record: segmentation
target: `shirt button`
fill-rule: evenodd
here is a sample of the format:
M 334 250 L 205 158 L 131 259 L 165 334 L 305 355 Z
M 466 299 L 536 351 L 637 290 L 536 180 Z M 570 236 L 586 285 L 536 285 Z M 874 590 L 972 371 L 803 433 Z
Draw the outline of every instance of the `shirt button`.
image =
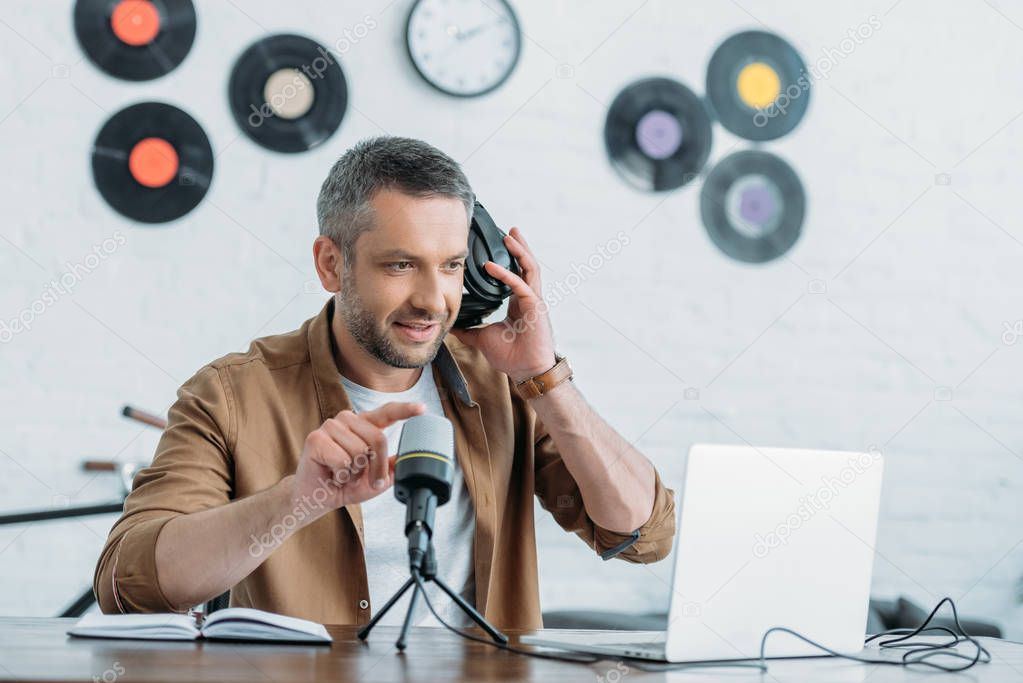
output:
M 359 607 L 364 610 L 369 608 L 369 602 L 364 599 L 359 601 Z

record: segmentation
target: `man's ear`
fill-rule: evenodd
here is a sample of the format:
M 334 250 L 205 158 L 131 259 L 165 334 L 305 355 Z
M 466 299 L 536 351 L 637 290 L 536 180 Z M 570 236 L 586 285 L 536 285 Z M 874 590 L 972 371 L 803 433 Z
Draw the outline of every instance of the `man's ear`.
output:
M 315 240 L 313 246 L 314 265 L 319 279 L 325 290 L 335 293 L 341 290 L 342 277 L 345 267 L 343 255 L 333 240 L 326 236 L 320 235 Z

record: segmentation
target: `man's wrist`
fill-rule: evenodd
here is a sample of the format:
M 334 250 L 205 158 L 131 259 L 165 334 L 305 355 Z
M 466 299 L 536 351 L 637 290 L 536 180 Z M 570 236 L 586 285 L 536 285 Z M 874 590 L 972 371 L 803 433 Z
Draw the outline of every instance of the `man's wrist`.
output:
M 563 384 L 570 382 L 573 378 L 573 373 L 569 363 L 565 357 L 555 353 L 555 362 L 553 366 L 541 372 L 516 383 L 515 390 L 520 397 L 528 401 L 536 400 Z
M 573 381 L 563 381 L 547 390 L 540 396 L 534 398 L 528 399 L 529 404 L 533 407 L 534 411 L 539 412 L 551 404 L 557 404 L 571 392 L 573 391 Z
M 552 368 L 557 364 L 558 360 L 556 352 L 551 358 L 550 363 L 544 367 L 537 369 L 521 371 L 511 375 L 511 378 L 515 384 L 519 384 L 527 380 L 540 375 L 546 372 Z

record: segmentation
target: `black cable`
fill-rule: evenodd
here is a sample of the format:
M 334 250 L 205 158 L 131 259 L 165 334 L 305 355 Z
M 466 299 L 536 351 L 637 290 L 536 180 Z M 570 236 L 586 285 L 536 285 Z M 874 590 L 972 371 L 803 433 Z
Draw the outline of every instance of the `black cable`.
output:
M 916 629 L 910 628 L 896 628 L 870 636 L 864 642 L 865 645 L 879 638 L 889 635 L 907 634 L 911 633 Z M 923 629 L 923 631 L 942 631 L 957 638 L 956 633 L 947 627 L 941 626 L 935 626 Z
M 591 664 L 610 659 L 628 659 L 636 668 L 647 671 L 664 671 L 697 668 L 755 668 L 767 673 L 766 640 L 774 631 L 787 633 L 827 653 L 819 657 L 832 657 L 865 663 L 906 667 L 920 665 L 948 672 L 956 672 L 968 669 L 979 663 L 991 662 L 991 653 L 962 627 L 954 602 L 948 597 L 943 598 L 933 609 L 926 619 L 916 628 L 897 628 L 865 638 L 864 645 L 883 638 L 891 638 L 877 643 L 880 649 L 910 648 L 897 660 L 875 659 L 840 653 L 786 627 L 772 627 L 765 632 L 761 640 L 759 658 L 754 662 L 730 661 L 665 663 L 648 661 L 636 658 L 607 655 L 593 655 L 588 658 L 567 656 L 537 651 L 529 651 L 476 636 L 448 624 L 435 610 L 425 589 L 424 582 L 418 572 L 413 571 L 412 575 L 431 613 L 446 629 L 466 639 L 517 654 L 565 662 Z M 928 626 L 944 603 L 949 603 L 957 632 L 945 626 Z M 952 640 L 942 643 L 911 642 L 910 638 L 929 631 L 940 631 L 952 636 Z M 967 660 L 966 664 L 954 667 L 928 661 L 937 655 Z M 951 650 L 965 641 L 976 647 L 972 657 Z
M 550 653 L 534 652 L 519 649 L 510 645 L 496 642 L 490 639 L 480 637 L 457 628 L 446 622 L 436 611 L 426 591 L 423 580 L 418 571 L 412 570 L 412 576 L 420 590 L 421 596 L 435 619 L 448 630 L 466 639 L 491 646 L 514 653 L 546 659 L 576 663 L 592 664 L 610 658 L 603 656 L 596 655 L 589 657 L 582 655 L 575 657 Z
M 839 653 L 796 632 L 785 627 L 774 627 L 765 632 L 761 640 L 759 661 L 764 664 L 767 637 L 774 632 L 782 632 L 787 633 L 835 657 L 859 662 L 883 665 L 904 666 L 921 665 L 948 672 L 964 671 L 979 663 L 988 663 L 991 659 L 990 653 L 973 637 L 966 633 L 960 622 L 954 602 L 948 597 L 944 597 L 934 608 L 922 624 L 914 629 L 896 629 L 871 636 L 865 640 L 864 645 L 880 638 L 897 637 L 879 642 L 879 648 L 911 648 L 900 659 L 894 660 L 875 659 Z M 908 642 L 910 638 L 930 630 L 942 630 L 955 637 L 952 642 L 941 644 Z M 951 608 L 957 633 L 945 627 L 927 627 L 935 615 L 946 602 Z M 965 660 L 968 663 L 958 666 L 948 666 L 926 660 L 938 656 L 942 656 Z M 952 648 L 967 641 L 976 647 L 973 657 L 956 652 Z
M 947 596 L 939 602 L 920 626 L 911 629 L 907 628 L 894 629 L 865 638 L 864 645 L 881 638 L 889 638 L 878 643 L 881 649 L 911 648 L 898 660 L 881 660 L 839 653 L 806 637 L 799 633 L 785 627 L 774 627 L 765 632 L 761 641 L 759 658 L 756 663 L 763 671 L 767 671 L 765 648 L 767 637 L 774 632 L 785 632 L 827 653 L 818 657 L 834 657 L 865 663 L 899 666 L 921 665 L 948 672 L 964 671 L 979 663 L 988 663 L 991 659 L 990 653 L 974 638 L 965 632 L 960 622 L 954 602 Z M 936 614 L 947 601 L 952 610 L 956 632 L 946 626 L 928 626 Z M 940 631 L 952 636 L 952 640 L 941 643 L 911 642 L 910 638 L 929 631 Z M 968 661 L 963 666 L 951 667 L 925 660 L 938 656 L 945 656 Z M 664 671 L 690 667 L 687 662 L 679 665 L 664 664 L 652 667 L 637 667 L 652 671 Z M 951 649 L 967 641 L 976 647 L 973 657 L 956 652 Z
M 468 640 L 480 643 L 513 653 L 544 659 L 574 663 L 592 664 L 607 660 L 633 659 L 611 655 L 588 654 L 589 656 L 580 653 L 575 657 L 539 651 L 523 650 L 507 644 L 496 642 L 490 639 L 480 637 L 457 628 L 447 623 L 435 610 L 425 589 L 424 583 L 419 573 L 413 569 L 412 575 L 428 608 L 436 620 L 450 631 Z M 735 667 L 750 668 L 755 668 L 765 672 L 767 667 L 759 663 L 737 662 L 695 662 L 672 665 L 676 668 Z M 636 660 L 635 665 L 639 668 L 643 668 L 639 663 L 647 663 L 642 660 Z
M 915 630 L 901 637 L 879 643 L 880 648 L 912 647 L 914 644 L 901 644 L 907 639 L 925 630 L 940 628 L 954 636 L 955 640 L 951 645 L 952 648 L 962 642 L 969 642 L 975 646 L 975 656 L 971 659 L 956 652 L 942 652 L 935 648 L 928 648 L 922 645 L 915 646 L 915 650 L 906 653 L 902 659 L 908 664 L 921 663 L 941 670 L 961 671 L 969 668 L 978 663 L 987 663 L 991 661 L 991 655 L 977 640 L 965 632 L 960 622 L 955 604 L 948 596 L 939 602 L 921 625 Z M 946 601 L 949 605 L 953 615 L 954 624 L 959 633 L 957 634 L 944 627 L 937 627 L 925 628 Z M 970 663 L 959 668 L 951 669 L 922 661 L 936 655 L 947 655 L 962 659 L 969 659 Z M 912 660 L 912 655 L 919 651 L 925 651 L 929 649 L 934 650 Z M 867 642 L 876 638 L 870 638 Z
M 684 670 L 700 668 L 749 668 L 756 669 L 763 673 L 767 673 L 767 667 L 758 661 L 751 662 L 738 660 L 730 660 L 699 662 L 681 662 L 677 663 L 661 662 L 655 660 L 635 659 L 626 657 L 620 659 L 629 659 L 631 665 L 642 671 L 651 672 L 662 672 Z

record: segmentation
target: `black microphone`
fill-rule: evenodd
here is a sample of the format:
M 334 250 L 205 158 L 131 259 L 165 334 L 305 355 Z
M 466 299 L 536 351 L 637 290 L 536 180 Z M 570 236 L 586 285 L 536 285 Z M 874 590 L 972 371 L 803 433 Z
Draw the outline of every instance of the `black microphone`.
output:
M 425 414 L 408 418 L 402 427 L 395 467 L 394 493 L 396 498 L 407 506 L 405 533 L 408 540 L 410 568 L 419 571 L 429 548 L 436 508 L 449 501 L 454 475 L 454 436 L 452 423 L 443 416 Z

